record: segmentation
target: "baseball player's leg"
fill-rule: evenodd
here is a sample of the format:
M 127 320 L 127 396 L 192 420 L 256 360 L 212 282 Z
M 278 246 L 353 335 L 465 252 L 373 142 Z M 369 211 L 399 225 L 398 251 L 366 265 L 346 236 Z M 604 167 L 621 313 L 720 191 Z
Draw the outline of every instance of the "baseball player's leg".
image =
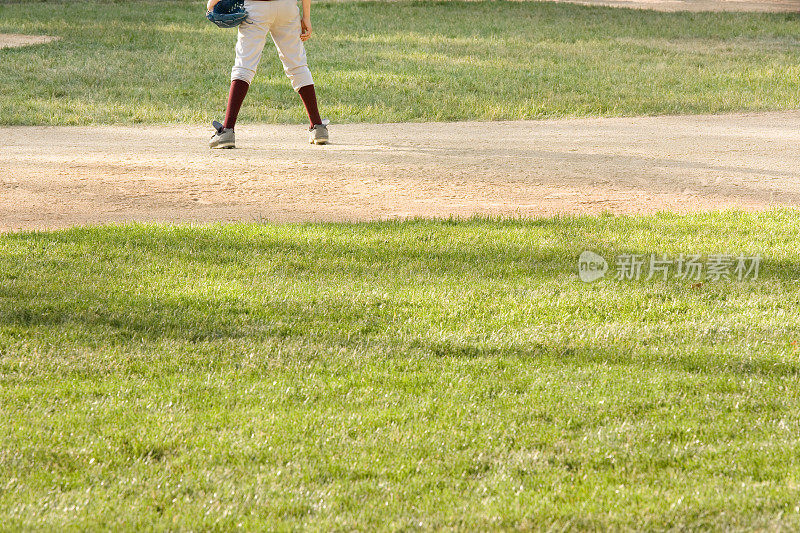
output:
M 227 129 L 234 129 L 239 112 L 249 88 L 249 83 L 240 79 L 235 79 L 231 81 L 223 126 Z
M 241 24 L 238 28 L 238 34 L 235 63 L 231 73 L 231 81 L 225 115 L 224 124 L 214 121 L 213 125 L 216 131 L 210 142 L 211 148 L 233 148 L 235 144 L 234 129 L 238 115 L 261 58 L 267 34 L 277 12 L 270 2 L 262 2 L 246 0 L 245 8 L 248 13 L 248 22 Z
M 231 80 L 225 116 L 223 125 L 215 120 L 213 124 L 216 131 L 209 144 L 211 148 L 233 148 L 235 144 L 235 138 L 234 129 L 238 115 L 261 58 L 270 24 L 274 21 L 275 11 L 268 6 L 269 2 L 255 2 L 247 0 L 245 4 L 249 22 L 238 26 L 238 34 L 235 63 L 231 73 Z
M 248 88 L 254 77 L 263 52 L 270 21 L 267 13 L 263 13 L 261 9 L 253 7 L 254 2 L 248 2 L 248 13 L 252 23 L 241 24 L 238 28 L 238 38 L 236 46 L 236 54 L 235 63 L 231 73 L 231 84 L 225 118 L 225 128 L 233 128 L 243 101 L 247 93 Z
M 308 114 L 311 127 L 323 124 L 319 114 L 312 75 L 308 67 L 306 52 L 300 37 L 301 30 L 299 9 L 296 3 L 290 0 L 277 0 L 279 4 L 279 12 L 270 30 L 271 35 L 277 49 L 286 74 L 290 81 L 294 90 L 299 93 Z
M 304 105 L 310 121 L 310 128 L 323 123 L 319 113 L 314 84 L 310 85 L 306 85 L 302 87 L 297 91 Z
M 270 24 L 269 18 L 264 16 L 259 17 L 261 9 L 250 8 L 252 4 L 261 4 L 268 5 L 268 2 L 248 2 L 248 13 L 251 18 L 249 23 L 241 24 L 238 28 L 238 37 L 235 52 L 235 62 L 231 72 L 231 80 L 239 79 L 251 84 L 254 77 L 261 58 Z
M 267 30 L 254 23 L 240 25 L 238 31 L 238 38 L 236 46 L 236 57 L 234 66 L 231 73 L 231 81 L 223 124 L 215 121 L 212 124 L 216 131 L 209 142 L 210 148 L 235 148 L 235 136 L 234 129 L 239 112 L 257 68 L 266 40 Z
M 283 65 L 285 73 L 290 80 L 295 92 L 304 86 L 313 84 L 313 80 L 307 63 L 306 52 L 300 37 L 300 14 L 297 5 L 291 0 L 278 0 L 274 2 L 279 12 L 270 28 L 270 33 L 278 51 L 279 57 Z

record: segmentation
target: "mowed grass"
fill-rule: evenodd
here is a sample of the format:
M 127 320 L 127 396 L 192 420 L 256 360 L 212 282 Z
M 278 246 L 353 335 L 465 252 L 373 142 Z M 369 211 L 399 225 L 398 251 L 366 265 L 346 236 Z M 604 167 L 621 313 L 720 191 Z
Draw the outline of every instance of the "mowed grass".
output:
M 559 218 L 524 221 L 421 221 L 402 223 L 174 227 L 137 225 L 0 235 L 0 523 L 6 529 L 354 530 L 437 529 L 795 529 L 800 527 L 800 395 L 798 211 L 775 211 L 759 214 Z M 590 285 L 576 279 L 578 254 L 589 247 L 612 261 L 617 254 L 742 253 L 765 257 L 756 281 L 599 281 Z
M 800 14 L 666 13 L 533 2 L 478 1 L 414 2 L 313 3 L 314 36 L 307 46 L 323 112 L 335 122 L 499 119 L 721 112 L 739 110 L 774 110 L 800 107 Z M 0 32 L 59 35 L 63 40 L 53 44 L 0 51 L 0 124 L 77 124 L 206 122 L 223 114 L 234 52 L 235 30 L 220 30 L 205 20 L 203 2 L 43 2 L 0 4 Z M 303 122 L 301 105 L 285 76 L 270 42 L 242 113 L 242 121 Z

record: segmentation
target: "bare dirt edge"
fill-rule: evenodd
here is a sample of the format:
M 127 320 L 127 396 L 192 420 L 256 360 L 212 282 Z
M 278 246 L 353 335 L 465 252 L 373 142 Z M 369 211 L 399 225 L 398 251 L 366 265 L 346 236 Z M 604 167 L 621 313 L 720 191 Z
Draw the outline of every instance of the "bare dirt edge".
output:
M 13 48 L 39 44 L 51 43 L 60 39 L 60 37 L 43 35 L 1 34 L 0 32 L 0 49 L 5 48 Z
M 351 221 L 480 215 L 526 217 L 608 213 L 642 214 L 666 211 L 682 213 L 727 209 L 759 210 L 779 206 L 800 206 L 800 110 L 788 112 L 504 122 L 349 124 L 331 126 L 332 145 L 309 146 L 302 125 L 238 124 L 236 150 L 211 151 L 207 145 L 211 128 L 197 125 L 73 127 L 0 127 L 5 145 L 0 157 L 0 231 L 40 229 L 137 221 L 170 223 Z
M 800 0 L 544 0 L 549 1 L 573 3 L 582 5 L 616 7 L 636 9 L 641 9 L 670 12 L 686 11 L 695 12 L 746 12 L 769 13 L 800 13 Z

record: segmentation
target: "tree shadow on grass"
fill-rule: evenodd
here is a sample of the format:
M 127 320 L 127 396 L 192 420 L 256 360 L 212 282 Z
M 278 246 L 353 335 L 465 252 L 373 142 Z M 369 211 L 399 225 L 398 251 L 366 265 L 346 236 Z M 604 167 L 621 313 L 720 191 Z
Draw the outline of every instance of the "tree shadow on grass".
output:
M 685 283 L 619 282 L 611 286 L 584 284 L 577 279 L 577 257 L 582 246 L 573 238 L 602 224 L 620 222 L 613 218 L 558 217 L 544 220 L 420 221 L 358 225 L 296 226 L 276 233 L 276 227 L 192 228 L 137 227 L 82 229 L 56 233 L 10 234 L 2 239 L 41 245 L 41 263 L 32 262 L 0 287 L 0 327 L 11 327 L 21 336 L 32 335 L 31 329 L 76 327 L 99 343 L 123 345 L 133 339 L 202 343 L 223 340 L 305 340 L 339 346 L 365 345 L 403 357 L 406 349 L 438 358 L 516 357 L 579 364 L 612 364 L 667 368 L 695 373 L 726 373 L 794 377 L 799 366 L 770 356 L 724 358 L 712 339 L 689 340 L 688 346 L 676 338 L 674 354 L 660 355 L 640 339 L 623 336 L 611 347 L 592 342 L 559 341 L 549 345 L 534 341 L 493 346 L 467 339 L 455 342 L 430 339 L 423 324 L 419 332 L 402 332 L 392 313 L 420 319 L 416 308 L 456 332 L 469 313 L 481 311 L 482 292 L 475 292 L 475 283 L 484 282 L 495 291 L 511 290 L 528 269 L 534 286 L 552 284 L 554 291 L 569 294 L 567 304 L 578 309 L 631 290 L 638 296 L 622 318 L 631 324 L 659 324 L 651 312 L 646 321 L 636 307 L 663 306 L 666 299 L 684 301 L 688 321 L 692 307 L 725 300 L 732 290 L 743 303 L 781 291 L 788 306 L 799 298 L 795 284 L 800 275 L 798 263 L 784 259 L 764 259 L 760 281 L 717 285 L 710 283 L 689 292 Z M 158 286 L 186 264 L 197 270 L 225 267 L 221 281 L 245 280 L 257 262 L 268 262 L 282 278 L 313 281 L 327 275 L 339 290 L 339 296 L 314 295 L 301 299 L 290 293 L 266 294 L 261 298 L 197 296 L 176 290 L 158 295 Z M 114 269 L 95 271 L 96 255 L 59 256 L 60 248 L 93 243 L 97 254 L 120 254 L 108 263 L 167 265 L 146 280 L 155 288 L 150 295 L 117 289 L 127 280 L 117 278 Z M 469 229 L 546 229 L 574 248 L 532 241 L 530 249 L 517 241 L 510 245 L 484 237 L 476 242 Z M 53 260 L 79 278 L 85 273 L 85 282 L 65 298 L 50 267 Z M 402 298 L 402 288 L 413 288 L 423 280 L 434 289 L 434 300 L 411 303 Z M 435 300 L 437 284 L 447 283 L 451 311 L 463 303 L 461 319 L 442 313 Z M 346 299 L 348 286 L 355 282 L 383 290 L 388 286 L 401 296 L 381 297 L 355 291 L 352 299 Z M 597 250 L 606 258 L 633 253 L 645 256 L 665 251 L 605 246 Z M 754 335 L 752 325 L 730 331 L 726 349 Z M 627 219 L 626 224 L 650 224 L 648 230 L 658 236 L 659 224 L 671 224 L 673 216 L 645 220 Z M 435 234 L 437 229 L 464 226 L 466 236 L 454 242 Z M 800 327 L 791 323 L 775 334 L 764 328 L 754 334 L 784 338 Z M 613 317 L 614 306 L 605 314 L 586 315 L 599 325 Z M 340 231 L 349 227 L 363 234 L 359 244 Z M 684 327 L 673 314 L 664 326 Z M 304 230 L 323 232 L 302 238 Z M 691 351 L 708 353 L 706 360 Z M 456 280 L 463 279 L 463 293 Z M 204 281 L 213 285 L 215 277 Z

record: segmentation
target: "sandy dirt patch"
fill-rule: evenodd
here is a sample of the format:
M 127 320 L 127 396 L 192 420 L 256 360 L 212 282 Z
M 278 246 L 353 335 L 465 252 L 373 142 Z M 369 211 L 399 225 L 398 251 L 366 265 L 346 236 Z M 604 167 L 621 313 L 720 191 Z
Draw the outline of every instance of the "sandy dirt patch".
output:
M 331 126 L 333 145 L 315 147 L 307 144 L 303 126 L 241 124 L 237 129 L 238 150 L 211 151 L 206 147 L 211 128 L 196 126 L 100 127 L 0 127 L 5 146 L 0 156 L 0 230 L 14 230 L 132 221 L 195 222 L 230 221 L 330 221 L 483 215 L 529 216 L 589 213 L 649 213 L 662 210 L 685 212 L 726 208 L 761 209 L 772 206 L 800 204 L 800 111 L 778 113 L 477 123 L 352 124 Z
M 800 0 L 549 0 L 553 1 L 561 1 L 579 4 L 630 8 L 637 9 L 648 9 L 660 11 L 684 11 L 701 12 L 705 11 L 718 12 L 767 12 L 800 13 Z
M 60 37 L 37 35 L 7 34 L 0 33 L 0 49 L 5 48 L 21 47 L 31 45 L 49 43 L 58 40 Z

